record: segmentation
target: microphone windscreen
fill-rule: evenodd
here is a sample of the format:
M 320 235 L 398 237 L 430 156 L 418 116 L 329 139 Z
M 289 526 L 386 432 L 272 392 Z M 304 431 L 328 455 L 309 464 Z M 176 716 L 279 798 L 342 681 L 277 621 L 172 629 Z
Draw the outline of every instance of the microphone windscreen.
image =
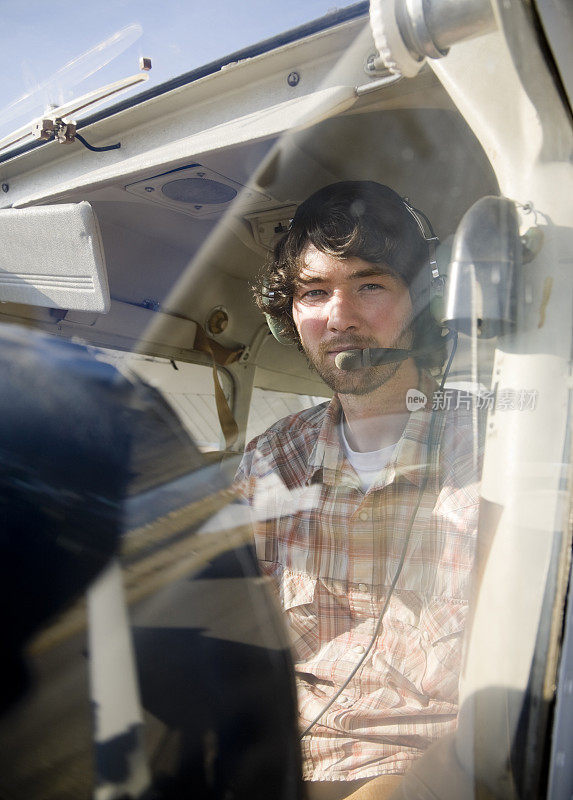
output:
M 362 360 L 363 350 L 356 349 L 358 350 L 350 350 L 339 353 L 335 358 L 335 364 L 338 369 L 345 371 L 350 371 L 362 368 L 363 366 L 363 358 Z
M 339 370 L 350 371 L 360 369 L 366 367 L 377 366 L 404 361 L 408 358 L 417 355 L 422 350 L 411 350 L 392 348 L 367 348 L 344 351 L 338 354 L 335 358 L 335 364 Z

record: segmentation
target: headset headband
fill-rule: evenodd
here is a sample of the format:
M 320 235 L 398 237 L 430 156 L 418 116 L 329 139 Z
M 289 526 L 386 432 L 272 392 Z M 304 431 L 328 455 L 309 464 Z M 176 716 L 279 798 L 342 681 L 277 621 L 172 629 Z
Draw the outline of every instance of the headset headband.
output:
M 405 207 L 415 221 L 422 235 L 428 246 L 429 258 L 429 263 L 431 271 L 433 288 L 437 289 L 438 287 L 443 290 L 444 279 L 440 274 L 437 263 L 436 253 L 436 249 L 440 242 L 434 231 L 430 221 L 425 213 L 411 205 L 407 197 L 402 197 L 402 201 Z M 424 226 L 424 221 L 427 227 L 427 232 Z

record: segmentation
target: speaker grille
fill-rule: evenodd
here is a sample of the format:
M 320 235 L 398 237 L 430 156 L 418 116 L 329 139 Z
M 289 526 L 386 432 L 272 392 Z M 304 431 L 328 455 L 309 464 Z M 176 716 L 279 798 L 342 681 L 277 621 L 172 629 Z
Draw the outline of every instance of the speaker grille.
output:
M 218 205 L 230 202 L 237 195 L 237 191 L 232 187 L 210 179 L 193 177 L 180 179 L 168 182 L 162 186 L 161 191 L 167 197 L 178 202 L 205 205 Z

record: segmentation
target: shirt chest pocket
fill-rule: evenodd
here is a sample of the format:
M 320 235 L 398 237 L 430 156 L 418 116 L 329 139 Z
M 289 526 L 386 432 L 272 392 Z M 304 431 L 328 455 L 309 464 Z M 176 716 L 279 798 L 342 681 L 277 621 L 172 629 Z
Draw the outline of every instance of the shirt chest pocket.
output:
M 288 490 L 283 486 L 265 492 L 263 498 L 258 500 L 255 506 L 255 539 L 257 555 L 261 562 L 276 563 L 274 571 L 278 572 L 283 564 L 287 575 L 284 580 L 285 585 L 281 589 L 281 597 L 298 596 L 304 593 L 300 586 L 291 589 L 290 583 L 296 583 L 301 575 L 311 581 L 308 572 L 315 560 L 314 552 L 320 516 L 318 512 L 320 497 L 320 487 L 314 485 Z
M 259 561 L 261 571 L 272 579 L 276 591 L 282 607 L 285 613 L 293 658 L 295 663 L 308 660 L 316 653 L 320 646 L 319 631 L 319 624 L 316 599 L 316 589 L 317 579 L 305 573 L 296 572 L 283 567 L 280 563 L 271 561 Z

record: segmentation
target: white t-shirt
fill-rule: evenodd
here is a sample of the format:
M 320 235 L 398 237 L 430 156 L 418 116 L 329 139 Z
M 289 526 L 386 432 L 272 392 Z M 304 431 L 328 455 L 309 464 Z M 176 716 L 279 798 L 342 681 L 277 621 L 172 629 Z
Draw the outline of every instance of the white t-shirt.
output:
M 345 436 L 344 423 L 340 426 L 340 436 L 342 447 L 347 458 L 359 477 L 362 491 L 367 492 L 377 478 L 381 470 L 388 464 L 392 457 L 397 443 L 388 446 L 378 450 L 366 452 L 357 452 L 351 449 Z

